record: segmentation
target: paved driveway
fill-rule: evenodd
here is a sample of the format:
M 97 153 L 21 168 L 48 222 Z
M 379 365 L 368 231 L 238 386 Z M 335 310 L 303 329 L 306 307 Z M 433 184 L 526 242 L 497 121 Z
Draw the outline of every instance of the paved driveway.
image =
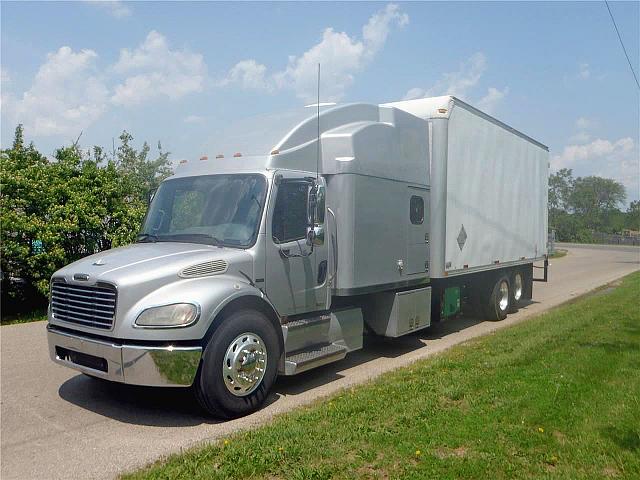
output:
M 260 424 L 274 416 L 346 387 L 362 383 L 383 373 L 436 353 L 466 340 L 518 322 L 640 268 L 640 248 L 570 248 L 566 257 L 552 261 L 549 284 L 535 283 L 533 302 L 503 322 L 479 322 L 468 318 L 443 323 L 420 333 L 394 340 L 378 339 L 369 341 L 366 349 L 349 355 L 346 360 L 293 377 L 279 379 L 267 407 L 248 417 L 219 424 L 198 414 L 193 400 L 186 391 L 179 389 L 156 389 L 109 384 L 87 378 L 69 369 L 53 364 L 48 358 L 44 322 L 0 327 L 1 361 L 1 479 L 112 478 L 118 474 L 198 443 Z

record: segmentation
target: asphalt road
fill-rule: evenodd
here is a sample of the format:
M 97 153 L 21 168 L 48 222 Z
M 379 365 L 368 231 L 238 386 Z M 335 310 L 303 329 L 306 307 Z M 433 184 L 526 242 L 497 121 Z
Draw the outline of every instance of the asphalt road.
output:
M 52 363 L 48 357 L 44 322 L 0 327 L 1 362 L 1 464 L 0 475 L 2 479 L 95 479 L 112 478 L 121 473 L 196 444 L 261 424 L 276 415 L 347 387 L 362 383 L 381 374 L 442 351 L 451 346 L 518 322 L 634 271 L 640 269 L 640 248 L 590 248 L 582 246 L 578 248 L 569 247 L 568 256 L 551 261 L 550 283 L 535 283 L 533 302 L 501 322 L 483 322 L 471 319 L 460 319 L 443 323 L 419 333 L 394 340 L 380 339 L 368 340 L 366 349 L 351 354 L 343 361 L 294 377 L 280 378 L 266 407 L 253 415 L 237 420 L 219 423 L 198 414 L 195 404 L 187 391 L 180 389 L 157 389 L 111 384 L 94 380 Z

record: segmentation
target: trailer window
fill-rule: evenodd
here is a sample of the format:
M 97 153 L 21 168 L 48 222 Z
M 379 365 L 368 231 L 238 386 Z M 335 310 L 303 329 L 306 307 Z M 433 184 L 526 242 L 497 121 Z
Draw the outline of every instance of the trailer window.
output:
M 302 239 L 306 238 L 307 224 L 307 201 L 309 184 L 306 182 L 284 182 L 279 185 L 274 209 L 272 225 L 272 235 L 274 243 L 283 243 Z
M 413 195 L 410 199 L 410 220 L 412 224 L 418 225 L 423 223 L 424 219 L 424 201 L 422 197 Z

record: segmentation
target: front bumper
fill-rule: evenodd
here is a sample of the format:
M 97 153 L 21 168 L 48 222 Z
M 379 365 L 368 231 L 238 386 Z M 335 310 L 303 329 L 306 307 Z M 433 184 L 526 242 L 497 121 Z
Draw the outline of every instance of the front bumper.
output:
M 93 376 L 127 384 L 151 386 L 192 386 L 201 359 L 202 351 L 201 346 L 148 346 L 123 344 L 115 341 L 99 340 L 57 329 L 48 325 L 47 330 L 50 357 L 55 362 Z

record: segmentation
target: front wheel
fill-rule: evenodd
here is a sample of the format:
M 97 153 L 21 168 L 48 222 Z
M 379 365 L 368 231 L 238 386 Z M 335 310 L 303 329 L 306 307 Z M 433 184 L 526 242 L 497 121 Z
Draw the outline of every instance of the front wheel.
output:
M 216 417 L 227 419 L 246 415 L 258 409 L 266 398 L 276 378 L 280 349 L 276 331 L 264 314 L 254 310 L 242 310 L 233 313 L 226 317 L 210 339 L 205 349 L 198 375 L 194 383 L 195 394 L 200 404 L 207 412 Z

